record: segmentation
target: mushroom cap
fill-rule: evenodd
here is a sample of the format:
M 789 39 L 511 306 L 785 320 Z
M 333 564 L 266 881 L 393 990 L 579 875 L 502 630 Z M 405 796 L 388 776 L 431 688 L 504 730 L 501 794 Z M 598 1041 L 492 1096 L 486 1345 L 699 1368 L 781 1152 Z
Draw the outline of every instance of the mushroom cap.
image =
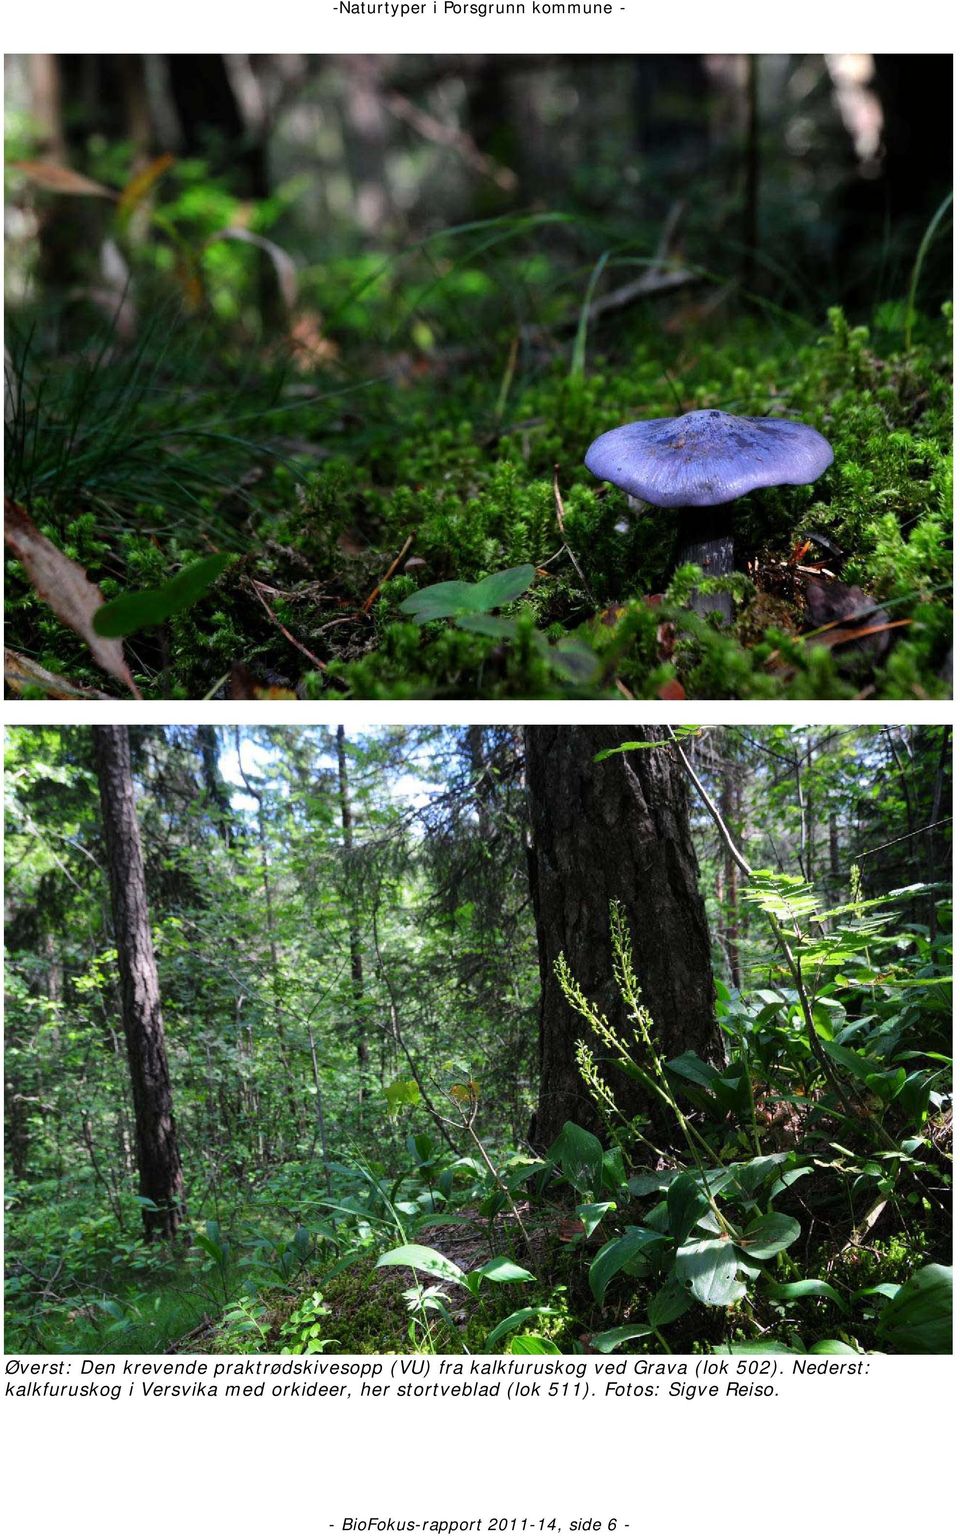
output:
M 768 417 L 740 417 L 712 409 L 694 411 L 681 416 L 633 422 L 604 433 L 591 444 L 584 461 L 594 475 L 653 505 L 670 507 L 725 504 L 757 488 L 789 484 L 807 484 L 818 478 L 833 462 L 833 451 L 824 437 L 814 429 L 797 421 Z

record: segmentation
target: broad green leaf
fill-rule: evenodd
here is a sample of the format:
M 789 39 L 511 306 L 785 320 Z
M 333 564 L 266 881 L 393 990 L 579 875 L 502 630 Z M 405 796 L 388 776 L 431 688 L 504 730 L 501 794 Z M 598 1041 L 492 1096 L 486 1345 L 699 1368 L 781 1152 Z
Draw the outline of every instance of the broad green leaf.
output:
M 630 1192 L 639 1197 L 643 1197 L 652 1192 L 666 1190 L 669 1186 L 672 1176 L 668 1169 L 662 1172 L 655 1172 L 642 1170 L 628 1178 L 627 1185 Z
M 798 1281 L 780 1284 L 770 1282 L 764 1290 L 773 1300 L 785 1300 L 802 1299 L 810 1296 L 828 1299 L 843 1311 L 848 1311 L 847 1303 L 835 1288 L 827 1282 L 817 1279 L 806 1279 Z
M 461 1285 L 465 1284 L 464 1270 L 435 1249 L 416 1244 L 407 1244 L 380 1256 L 377 1260 L 376 1267 L 407 1267 L 422 1271 L 437 1279 Z
M 500 1283 L 533 1281 L 536 1277 L 527 1270 L 517 1265 L 506 1257 L 497 1257 L 471 1272 L 484 1278 Z
M 841 1065 L 855 1077 L 864 1082 L 873 1073 L 876 1063 L 867 1061 L 855 1052 L 832 1041 L 823 1041 L 823 1050 L 834 1061 Z
M 538 1335 L 524 1335 L 512 1340 L 508 1350 L 511 1355 L 559 1355 L 561 1352 L 557 1345 L 550 1340 Z
M 489 1332 L 484 1341 L 483 1348 L 484 1353 L 488 1352 L 509 1333 L 526 1322 L 536 1317 L 546 1317 L 559 1315 L 555 1308 L 544 1307 L 525 1307 L 514 1312 L 500 1322 Z
M 877 1332 L 883 1342 L 897 1353 L 950 1354 L 952 1347 L 952 1267 L 931 1263 L 918 1270 L 901 1286 L 896 1295 L 882 1310 L 877 1326 Z
M 535 575 L 535 567 L 531 564 L 527 563 L 500 572 L 491 574 L 474 585 L 476 607 L 478 611 L 489 611 L 502 606 L 518 598 L 531 584 Z
M 100 607 L 93 616 L 93 627 L 97 634 L 111 638 L 127 636 L 140 630 L 157 626 L 173 615 L 190 607 L 204 594 L 226 567 L 230 557 L 226 554 L 216 554 L 193 563 L 160 587 L 123 594 Z
M 716 1068 L 711 1066 L 690 1050 L 680 1056 L 672 1059 L 666 1063 L 667 1069 L 686 1080 L 696 1083 L 706 1088 L 712 1088 L 715 1080 L 719 1075 Z
M 659 1329 L 674 1321 L 684 1314 L 692 1304 L 692 1297 L 675 1274 L 668 1277 L 664 1284 L 648 1303 L 647 1316 L 652 1327 Z
M 623 1155 L 619 1147 L 615 1146 L 604 1151 L 602 1159 L 601 1177 L 604 1189 L 609 1192 L 616 1193 L 623 1189 L 626 1181 L 626 1171 L 623 1160 Z
M 745 1295 L 746 1287 L 737 1278 L 737 1249 L 727 1237 L 696 1242 L 682 1246 L 677 1250 L 676 1273 L 681 1282 L 705 1305 L 728 1306 Z
M 517 623 L 516 619 L 487 614 L 460 614 L 455 617 L 457 627 L 467 632 L 480 634 L 494 639 L 513 640 L 517 633 Z
M 632 1339 L 650 1336 L 654 1329 L 650 1326 L 640 1324 L 619 1326 L 593 1336 L 590 1341 L 592 1346 L 601 1353 L 610 1353 L 621 1344 Z
M 589 1239 L 605 1215 L 617 1208 L 615 1202 L 611 1201 L 579 1205 L 576 1209 L 576 1214 L 584 1224 L 584 1236 Z
M 756 1259 L 767 1259 L 789 1246 L 800 1235 L 801 1229 L 799 1224 L 794 1218 L 775 1212 L 764 1216 L 750 1226 L 737 1241 L 739 1246 Z
M 897 1111 L 905 1116 L 910 1125 L 920 1126 L 930 1103 L 930 1088 L 934 1080 L 929 1072 L 920 1069 L 908 1075 L 896 1096 Z
M 709 1208 L 709 1203 L 699 1183 L 689 1173 L 682 1173 L 672 1181 L 667 1192 L 667 1204 L 669 1231 L 679 1245 L 683 1243 L 700 1217 Z
M 769 1175 L 780 1167 L 788 1158 L 795 1157 L 796 1153 L 780 1152 L 755 1158 L 735 1166 L 735 1177 L 737 1186 L 748 1196 L 754 1195 Z
M 407 1106 L 416 1107 L 421 1101 L 420 1090 L 415 1080 L 398 1080 L 391 1084 L 384 1086 L 383 1091 L 391 1115 L 397 1115 L 401 1108 Z
M 662 1234 L 648 1228 L 630 1226 L 622 1236 L 612 1239 L 600 1249 L 590 1266 L 589 1279 L 591 1290 L 598 1304 L 602 1304 L 606 1290 L 613 1277 L 644 1249 L 655 1243 L 663 1243 Z
M 413 617 L 416 623 L 423 624 L 434 620 L 469 615 L 482 615 L 517 599 L 531 584 L 536 573 L 533 564 L 524 564 L 499 573 L 494 573 L 477 583 L 450 581 L 436 584 L 411 595 L 400 604 L 400 611 Z
M 593 1196 L 600 1192 L 603 1176 L 603 1148 L 597 1137 L 573 1122 L 567 1121 L 556 1139 L 545 1155 L 546 1162 L 558 1164 L 565 1177 L 579 1192 Z
M 861 1352 L 844 1342 L 832 1339 L 819 1340 L 811 1347 L 808 1353 L 816 1355 L 835 1355 L 854 1356 Z

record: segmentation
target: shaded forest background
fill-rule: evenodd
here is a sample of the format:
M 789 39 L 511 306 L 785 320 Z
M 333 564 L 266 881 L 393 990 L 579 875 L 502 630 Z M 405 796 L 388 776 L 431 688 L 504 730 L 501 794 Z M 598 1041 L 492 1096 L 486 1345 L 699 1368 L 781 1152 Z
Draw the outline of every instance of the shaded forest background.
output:
M 547 231 L 540 259 L 514 298 L 518 318 L 534 323 L 554 258 L 574 269 L 600 236 L 651 250 L 666 242 L 669 252 L 821 315 L 824 290 L 856 316 L 905 284 L 920 237 L 951 181 L 952 113 L 950 59 L 919 55 L 550 57 L 476 56 L 31 55 L 8 62 L 8 107 L 13 109 L 9 159 L 28 153 L 109 184 L 128 183 L 164 154 L 176 157 L 160 193 L 168 219 L 196 237 L 232 223 L 239 203 L 249 230 L 273 238 L 296 263 L 300 285 L 324 313 L 340 279 L 355 283 L 359 256 L 371 262 L 469 221 L 538 210 L 574 215 L 574 225 Z M 8 228 L 12 290 L 25 296 L 28 277 L 62 291 L 90 278 L 110 230 L 109 209 L 94 203 L 38 204 L 21 181 Z M 259 326 L 256 288 L 237 293 L 236 272 L 257 265 L 253 250 L 207 252 L 215 308 Z M 330 317 L 329 352 L 336 353 L 338 324 L 357 325 L 371 299 L 358 294 L 346 316 Z M 485 287 L 479 273 L 466 273 L 464 294 L 451 293 L 442 325 L 456 327 L 455 301 Z M 927 275 L 933 293 L 945 285 L 950 255 L 934 252 Z M 74 300 L 106 301 L 103 286 Z
M 946 1208 L 930 1182 L 949 1134 L 950 734 L 943 728 L 719 728 L 686 734 L 676 750 L 660 729 L 141 727 L 129 734 L 130 810 L 106 822 L 104 743 L 86 727 L 16 728 L 7 737 L 7 999 L 5 1056 L 9 1326 L 29 1346 L 151 1348 L 197 1329 L 205 1347 L 249 1347 L 273 1338 L 316 1289 L 306 1329 L 326 1330 L 319 1276 L 371 1265 L 385 1238 L 428 1228 L 476 1255 L 538 1236 L 539 1306 L 568 1284 L 565 1348 L 603 1315 L 587 1304 L 554 1252 L 590 1199 L 564 1137 L 570 1121 L 616 1149 L 620 1178 L 690 1164 L 674 1110 L 601 1034 L 593 1066 L 577 1043 L 591 1037 L 557 961 L 619 1031 L 632 1018 L 612 980 L 610 901 L 625 915 L 655 1051 L 668 1061 L 695 1134 L 722 1167 L 816 1170 L 802 1214 L 807 1264 L 851 1284 L 852 1265 L 892 1288 L 922 1259 L 949 1257 Z M 356 1347 L 400 1347 L 404 1309 L 362 1291 L 370 1333 Z M 143 1091 L 152 1134 L 175 1138 L 164 1198 L 144 1160 Z M 133 961 L 123 953 L 139 878 L 119 841 L 141 840 L 145 923 Z M 770 912 L 799 953 L 820 1046 L 804 1035 L 801 998 Z M 905 1161 L 902 1191 L 884 1185 L 884 1155 Z M 680 773 L 680 750 L 722 819 Z M 612 1112 L 590 1081 L 599 1071 L 617 1100 Z M 151 932 L 157 982 L 144 981 Z

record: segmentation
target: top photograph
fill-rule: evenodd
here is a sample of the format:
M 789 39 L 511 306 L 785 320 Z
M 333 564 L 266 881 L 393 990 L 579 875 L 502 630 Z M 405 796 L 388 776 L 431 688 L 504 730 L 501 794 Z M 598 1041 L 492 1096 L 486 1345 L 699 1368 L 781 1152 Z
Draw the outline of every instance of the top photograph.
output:
M 952 697 L 952 63 L 949 55 L 689 55 L 11 55 L 5 61 L 5 685 L 7 698 L 153 700 L 943 700 Z

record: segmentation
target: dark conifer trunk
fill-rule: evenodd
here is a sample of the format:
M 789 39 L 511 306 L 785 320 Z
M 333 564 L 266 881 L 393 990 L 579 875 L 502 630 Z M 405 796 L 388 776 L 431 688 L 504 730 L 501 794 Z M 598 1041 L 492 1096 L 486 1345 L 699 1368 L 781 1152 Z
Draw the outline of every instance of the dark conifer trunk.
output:
M 633 938 L 636 968 L 662 1056 L 668 1059 L 688 1049 L 708 1058 L 717 1051 L 708 929 L 689 826 L 685 783 L 669 747 L 633 752 L 596 764 L 596 754 L 631 739 L 658 740 L 665 734 L 659 727 L 547 726 L 526 728 L 525 737 L 532 843 L 530 863 L 541 978 L 539 1100 L 533 1130 L 534 1143 L 545 1148 L 568 1119 L 597 1128 L 598 1115 L 577 1071 L 574 1045 L 588 1030 L 564 1000 L 554 973 L 555 960 L 563 952 L 586 995 L 623 1031 L 626 1021 L 612 976 L 609 911 L 612 899 L 623 904 Z M 673 1129 L 639 1085 L 619 1071 L 606 1072 L 623 1114 L 648 1116 L 662 1135 Z
M 356 1007 L 354 1026 L 358 1067 L 358 1101 L 362 1109 L 366 1094 L 366 1079 L 369 1057 L 363 1010 L 364 1002 L 364 976 L 357 893 L 354 885 L 355 871 L 352 867 L 353 841 L 353 817 L 350 798 L 344 727 L 340 724 L 336 731 L 339 797 L 349 905 L 349 941 L 351 986 Z
M 135 807 L 128 734 L 126 726 L 94 726 L 93 735 L 120 982 L 121 1011 L 133 1099 L 140 1194 L 155 1203 L 156 1209 L 143 1208 L 145 1236 L 173 1238 L 182 1214 L 183 1178 L 176 1133 L 155 959 L 150 926 L 141 845 Z

